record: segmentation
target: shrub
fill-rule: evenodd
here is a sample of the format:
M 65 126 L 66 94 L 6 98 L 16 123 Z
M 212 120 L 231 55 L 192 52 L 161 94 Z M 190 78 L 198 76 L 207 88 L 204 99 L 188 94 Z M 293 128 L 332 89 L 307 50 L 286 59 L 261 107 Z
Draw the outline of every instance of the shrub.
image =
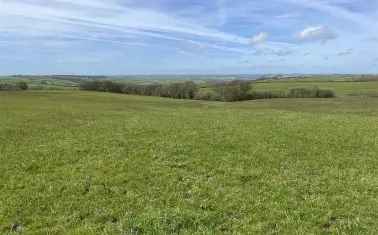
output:
M 282 98 L 286 98 L 287 96 L 284 92 L 280 92 L 276 93 L 269 91 L 253 91 L 250 96 L 251 101 L 252 100 L 257 99 L 265 99 Z
M 317 95 L 318 98 L 332 98 L 336 96 L 334 91 L 330 90 L 325 90 L 319 89 Z
M 315 88 L 310 89 L 308 88 L 294 88 L 289 90 L 289 95 L 287 95 L 291 98 L 311 98 L 316 97 L 317 91 L 317 89 Z
M 17 87 L 21 90 L 27 90 L 28 88 L 28 84 L 26 82 L 22 81 L 21 81 L 17 83 Z
M 220 83 L 216 85 L 216 91 L 221 98 L 222 102 L 223 101 L 229 102 L 246 100 L 250 99 L 250 94 L 249 92 L 251 88 L 250 81 L 235 80 L 235 81 Z
M 0 84 L 0 92 L 1 90 L 4 91 L 10 91 L 27 90 L 29 88 L 26 82 L 19 82 L 15 84 Z
M 0 90 L 3 91 L 9 90 L 14 86 L 11 86 L 8 84 L 0 84 Z
M 81 90 L 98 91 L 108 92 L 121 93 L 123 89 L 123 84 L 117 83 L 110 81 L 107 80 L 103 81 L 93 80 L 95 81 L 84 81 L 80 83 L 79 87 Z
M 316 87 L 314 88 L 294 88 L 289 90 L 289 92 L 288 97 L 293 98 L 330 98 L 335 97 L 335 95 L 334 91 L 330 90 L 328 90 L 320 89 Z
M 169 84 L 166 88 L 168 97 L 179 99 L 194 99 L 195 96 L 198 91 L 198 87 L 195 83 L 191 81 L 186 81 L 188 82 L 178 83 L 173 83 Z
M 198 92 L 197 92 L 194 98 L 194 99 L 199 100 L 218 101 L 220 101 L 222 100 L 220 96 L 216 92 L 212 91 L 200 91 Z

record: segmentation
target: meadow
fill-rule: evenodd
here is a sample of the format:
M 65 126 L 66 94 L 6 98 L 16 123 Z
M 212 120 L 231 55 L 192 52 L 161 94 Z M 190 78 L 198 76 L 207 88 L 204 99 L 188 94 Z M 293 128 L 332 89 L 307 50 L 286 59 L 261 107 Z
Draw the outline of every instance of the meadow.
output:
M 378 90 L 378 82 L 333 82 L 309 81 L 309 85 L 335 89 L 338 97 L 330 99 L 275 99 L 231 103 L 161 98 L 74 90 L 0 92 L 0 234 L 188 234 L 378 234 L 378 98 L 374 97 Z M 255 89 L 282 89 L 307 86 L 300 81 L 274 81 L 257 83 Z

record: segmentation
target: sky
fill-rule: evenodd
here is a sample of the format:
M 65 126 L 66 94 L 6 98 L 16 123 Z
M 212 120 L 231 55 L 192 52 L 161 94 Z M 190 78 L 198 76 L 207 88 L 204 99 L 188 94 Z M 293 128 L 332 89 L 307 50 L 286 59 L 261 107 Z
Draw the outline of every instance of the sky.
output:
M 378 73 L 378 0 L 182 0 L 0 0 L 0 74 L 77 74 L 100 75 L 149 74 L 217 74 L 336 73 Z

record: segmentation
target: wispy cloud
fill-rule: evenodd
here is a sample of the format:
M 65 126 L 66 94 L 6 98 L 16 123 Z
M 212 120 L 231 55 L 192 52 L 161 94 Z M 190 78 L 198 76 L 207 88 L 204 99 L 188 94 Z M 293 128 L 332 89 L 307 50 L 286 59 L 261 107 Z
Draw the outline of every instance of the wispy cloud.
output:
M 287 13 L 283 14 L 277 15 L 274 17 L 277 19 L 295 19 L 300 17 L 301 15 L 298 13 Z
M 372 30 L 375 26 L 375 31 L 376 31 L 378 24 L 376 20 L 369 17 L 365 15 L 350 11 L 346 9 L 335 4 L 334 5 L 335 1 L 329 0 L 313 1 L 315 0 L 283 0 L 294 4 L 299 5 L 303 7 L 313 9 L 327 14 L 340 19 L 346 20 L 362 27 L 365 29 Z M 348 2 L 350 1 L 345 1 Z M 363 3 L 358 3 L 361 4 Z
M 320 41 L 324 43 L 325 43 L 330 40 L 334 39 L 338 36 L 332 30 L 325 26 L 311 26 L 304 29 L 299 33 L 298 34 L 298 38 L 303 41 Z
M 261 44 L 266 42 L 268 38 L 268 33 L 266 32 L 261 32 L 256 35 L 252 37 L 251 42 L 252 45 Z
M 347 49 L 342 51 L 340 51 L 336 54 L 339 56 L 345 56 L 349 55 L 353 53 L 353 49 L 351 48 Z
M 342 56 L 351 61 L 357 58 L 359 52 L 366 54 L 366 63 L 370 63 L 378 52 L 378 46 L 374 40 L 366 40 L 378 37 L 378 23 L 376 19 L 378 4 L 368 5 L 373 9 L 356 8 L 358 0 L 279 0 L 259 1 L 229 0 L 199 1 L 195 0 L 177 1 L 157 0 L 153 1 L 117 0 L 0 0 L 0 45 L 4 58 L 39 58 L 52 63 L 61 57 L 61 61 L 69 61 L 70 57 L 79 64 L 88 61 L 111 61 L 113 57 L 122 59 L 131 69 L 137 67 L 142 70 L 146 61 L 154 61 L 147 67 L 155 67 L 156 71 L 171 71 L 175 67 L 186 68 L 198 66 L 224 66 L 228 63 L 233 64 L 238 63 L 242 60 L 255 61 L 274 65 L 264 67 L 269 73 L 269 68 L 275 68 L 274 63 L 285 60 L 288 69 L 300 60 L 308 64 L 307 68 L 320 68 L 324 62 L 324 55 L 328 55 L 329 66 L 337 64 L 338 57 Z M 95 55 L 101 57 L 106 54 L 106 60 L 86 60 Z M 11 63 L 12 59 L 2 59 L 1 63 Z M 9 66 L 0 63 L 0 69 Z M 324 42 L 322 43 L 301 43 L 303 42 Z M 184 67 L 189 62 L 193 64 Z M 201 61 L 195 60 L 197 56 Z M 71 51 L 68 55 L 65 51 Z
M 241 37 L 237 35 L 227 33 L 186 22 L 182 20 L 163 13 L 145 9 L 140 9 L 124 7 L 114 4 L 103 4 L 96 1 L 92 2 L 80 0 L 74 2 L 61 0 L 53 2 L 46 6 L 24 2 L 3 2 L 0 11 L 1 15 L 13 15 L 27 18 L 31 18 L 46 21 L 52 21 L 61 23 L 94 28 L 106 28 L 124 32 L 125 33 L 131 33 L 153 37 L 166 37 L 166 39 L 174 39 L 179 37 L 184 38 L 187 36 L 193 36 L 207 38 L 205 39 L 233 43 L 244 44 L 248 44 L 248 38 Z M 87 10 L 84 15 L 78 7 L 84 5 L 93 11 Z M 163 34 L 176 33 L 175 37 L 170 37 Z M 57 7 L 58 2 L 64 3 L 63 6 Z M 110 16 L 106 14 L 108 10 L 112 11 Z M 103 18 L 98 12 L 102 11 Z M 68 3 L 74 6 L 67 5 Z

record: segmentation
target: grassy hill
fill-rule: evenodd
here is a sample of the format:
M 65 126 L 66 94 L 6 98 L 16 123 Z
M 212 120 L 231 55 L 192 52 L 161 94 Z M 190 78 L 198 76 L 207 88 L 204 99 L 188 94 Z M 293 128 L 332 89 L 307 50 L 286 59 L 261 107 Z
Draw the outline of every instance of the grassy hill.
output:
M 257 80 L 255 85 L 255 89 L 259 91 L 275 91 L 277 92 L 282 91 L 286 91 L 293 88 L 301 88 L 318 87 L 322 89 L 330 89 L 336 92 L 337 96 L 369 96 L 378 97 L 378 76 L 348 76 L 318 76 L 300 77 L 277 79 Z
M 324 233 L 353 234 L 378 234 L 378 99 L 367 96 L 342 96 L 332 99 L 281 99 L 231 103 L 193 101 L 76 91 L 29 91 L 25 92 L 0 92 L 0 235 L 19 231 L 25 234 L 256 234 L 320 234 Z M 355 89 L 343 85 L 335 88 L 343 94 L 348 94 Z M 370 93 L 370 87 L 360 86 L 361 91 Z
M 257 91 L 287 92 L 290 88 L 305 88 L 318 87 L 324 89 L 332 89 L 339 95 L 355 95 L 378 96 L 378 76 L 369 75 L 310 75 L 304 76 L 280 77 L 274 76 L 266 78 L 256 75 L 231 75 L 227 76 L 215 75 L 154 75 L 116 76 L 88 76 L 66 75 L 26 76 L 17 75 L 13 76 L 0 76 L 0 84 L 3 83 L 13 84 L 22 81 L 26 82 L 31 90 L 74 90 L 78 89 L 80 82 L 88 80 L 109 80 L 121 83 L 130 83 L 143 85 L 148 84 L 166 84 L 185 81 L 194 81 L 201 86 L 203 90 L 210 88 L 215 83 L 221 81 L 237 79 L 257 79 L 254 88 Z

